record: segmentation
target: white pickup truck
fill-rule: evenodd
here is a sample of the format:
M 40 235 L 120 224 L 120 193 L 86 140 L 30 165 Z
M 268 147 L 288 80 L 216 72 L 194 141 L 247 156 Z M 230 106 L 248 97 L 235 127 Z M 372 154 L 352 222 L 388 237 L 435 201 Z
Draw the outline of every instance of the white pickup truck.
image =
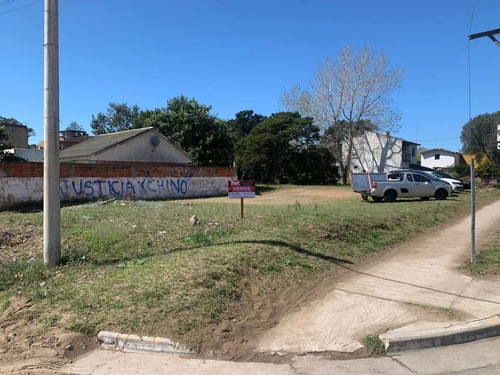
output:
M 425 175 L 416 171 L 398 171 L 385 174 L 379 173 L 356 173 L 351 176 L 351 185 L 354 191 L 360 193 L 365 201 L 369 196 L 376 202 L 386 201 L 387 202 L 393 202 L 398 198 L 412 198 L 417 197 L 423 200 L 427 200 L 433 197 L 438 200 L 443 200 L 452 194 L 452 189 L 448 183 L 428 175 Z

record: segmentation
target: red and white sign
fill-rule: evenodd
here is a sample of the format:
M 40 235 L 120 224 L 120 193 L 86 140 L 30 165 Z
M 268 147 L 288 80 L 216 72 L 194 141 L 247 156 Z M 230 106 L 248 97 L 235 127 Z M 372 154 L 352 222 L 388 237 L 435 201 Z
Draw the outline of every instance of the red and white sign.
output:
M 255 198 L 255 181 L 228 181 L 228 198 Z

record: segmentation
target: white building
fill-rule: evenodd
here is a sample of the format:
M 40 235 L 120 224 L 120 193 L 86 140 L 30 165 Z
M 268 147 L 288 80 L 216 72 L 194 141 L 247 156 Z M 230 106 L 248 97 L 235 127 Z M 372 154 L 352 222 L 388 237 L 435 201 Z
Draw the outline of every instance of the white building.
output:
M 379 134 L 374 132 L 366 132 L 361 136 L 354 138 L 351 157 L 350 172 L 388 172 L 397 169 L 405 169 L 410 168 L 417 163 L 416 151 L 419 144 L 406 141 L 400 138 L 390 136 L 389 131 L 383 134 Z
M 433 149 L 421 152 L 421 166 L 434 169 L 446 169 L 454 166 L 460 164 L 460 153 L 454 152 L 439 148 L 435 148 L 437 149 Z

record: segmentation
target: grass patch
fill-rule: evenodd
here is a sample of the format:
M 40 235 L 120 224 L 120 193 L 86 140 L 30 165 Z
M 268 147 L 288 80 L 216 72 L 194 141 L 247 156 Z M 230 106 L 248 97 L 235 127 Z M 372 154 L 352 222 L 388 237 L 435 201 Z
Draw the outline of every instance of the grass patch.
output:
M 500 231 L 497 231 L 492 241 L 488 245 L 484 246 L 476 256 L 476 260 L 474 264 L 473 264 L 468 261 L 466 266 L 472 273 L 480 275 L 500 275 Z
M 371 356 L 377 356 L 384 355 L 385 353 L 385 346 L 381 339 L 380 339 L 378 335 L 370 335 L 372 336 L 367 336 L 364 341 L 365 347 L 368 352 Z
M 0 309 L 6 311 L 10 297 L 21 295 L 31 300 L 30 315 L 43 326 L 50 328 L 56 324 L 53 316 L 63 316 L 58 325 L 75 332 L 94 334 L 101 330 L 128 332 L 140 335 L 166 336 L 200 348 L 211 339 L 215 325 L 227 317 L 236 319 L 252 288 L 265 289 L 273 299 L 273 290 L 292 283 L 307 288 L 310 283 L 368 255 L 383 251 L 387 247 L 412 237 L 428 228 L 447 222 L 467 213 L 470 206 L 468 193 L 443 201 L 402 200 L 392 204 L 365 202 L 358 198 L 330 199 L 327 203 L 302 204 L 299 211 L 286 204 L 250 204 L 245 207 L 245 219 L 239 219 L 239 210 L 231 203 L 194 200 L 188 204 L 177 201 L 116 201 L 105 205 L 94 203 L 65 207 L 62 211 L 62 250 L 63 262 L 59 267 L 44 268 L 41 256 L 32 256 L 33 249 L 41 249 L 40 237 L 27 240 L 24 253 L 17 247 L 3 246 L 2 252 L 12 251 L 15 256 L 5 256 L 6 261 L 0 262 Z M 20 231 L 28 225 L 38 229 L 42 227 L 42 213 L 13 213 L 0 216 L 0 224 L 4 231 Z M 483 190 L 476 193 L 478 205 L 499 199 L 500 192 Z M 189 220 L 194 214 L 201 220 L 195 228 Z M 293 187 L 284 187 L 285 195 L 293 194 Z M 282 187 L 272 187 L 273 193 Z

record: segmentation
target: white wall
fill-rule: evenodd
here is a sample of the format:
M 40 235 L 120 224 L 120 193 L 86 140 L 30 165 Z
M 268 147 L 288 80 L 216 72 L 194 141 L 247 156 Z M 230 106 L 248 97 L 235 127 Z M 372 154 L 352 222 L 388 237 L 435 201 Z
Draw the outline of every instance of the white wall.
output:
M 227 195 L 228 181 L 232 178 L 224 177 L 167 177 L 163 178 L 155 177 L 127 178 L 120 177 L 112 178 L 79 177 L 77 178 L 61 178 L 60 183 L 61 200 L 84 200 L 118 198 L 141 199 L 169 199 Z M 25 178 L 13 177 L 0 177 L 0 210 L 16 204 L 31 202 L 41 202 L 43 197 L 43 177 L 29 177 Z
M 431 152 L 425 152 L 421 154 L 421 166 L 429 168 L 446 168 L 454 166 L 456 153 L 454 153 L 444 150 L 431 150 Z M 439 160 L 436 160 L 435 154 L 439 154 Z
M 354 139 L 354 144 L 350 170 L 353 172 L 362 172 L 363 170 L 367 172 L 387 172 L 401 167 L 402 163 L 402 139 L 376 133 L 372 132 L 365 132 L 365 134 Z

